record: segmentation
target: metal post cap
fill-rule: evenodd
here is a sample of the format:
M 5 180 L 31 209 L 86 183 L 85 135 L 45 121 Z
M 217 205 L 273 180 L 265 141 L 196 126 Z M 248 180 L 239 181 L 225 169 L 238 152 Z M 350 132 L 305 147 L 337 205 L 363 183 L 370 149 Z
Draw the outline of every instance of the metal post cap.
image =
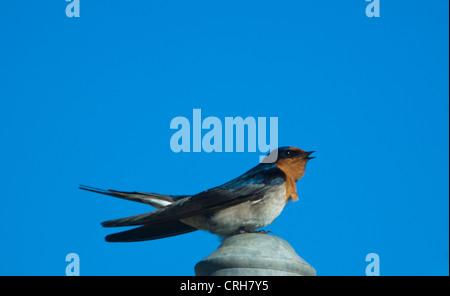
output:
M 297 254 L 291 245 L 284 240 L 273 235 L 254 233 L 249 233 L 245 234 L 240 234 L 229 237 L 224 240 L 217 250 L 195 265 L 195 272 L 197 276 L 239 276 L 243 275 L 254 276 L 312 276 L 316 275 L 315 269 L 299 256 Z

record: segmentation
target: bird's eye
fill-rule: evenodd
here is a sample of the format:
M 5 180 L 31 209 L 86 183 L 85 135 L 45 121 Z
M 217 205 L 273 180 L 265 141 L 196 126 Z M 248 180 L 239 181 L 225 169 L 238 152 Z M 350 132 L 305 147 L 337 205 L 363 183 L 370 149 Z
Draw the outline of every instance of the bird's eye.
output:
M 285 154 L 287 156 L 291 156 L 291 151 L 286 151 Z

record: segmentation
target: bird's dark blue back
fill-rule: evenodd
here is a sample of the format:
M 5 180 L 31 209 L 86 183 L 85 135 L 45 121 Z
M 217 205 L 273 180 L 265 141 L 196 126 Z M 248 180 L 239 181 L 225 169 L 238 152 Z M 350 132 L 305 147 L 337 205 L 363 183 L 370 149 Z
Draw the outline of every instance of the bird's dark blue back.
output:
M 269 186 L 278 185 L 284 182 L 286 179 L 284 172 L 280 169 L 273 163 L 260 163 L 260 164 L 251 169 L 242 175 L 218 187 L 218 188 L 223 189 L 235 189 L 244 186 L 252 184 L 260 184 L 262 183 Z

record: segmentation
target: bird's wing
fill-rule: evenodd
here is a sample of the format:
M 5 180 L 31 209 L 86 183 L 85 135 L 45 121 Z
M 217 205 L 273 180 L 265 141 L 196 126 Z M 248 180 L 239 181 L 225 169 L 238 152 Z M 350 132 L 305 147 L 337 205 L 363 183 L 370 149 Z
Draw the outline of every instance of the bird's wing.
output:
M 108 242 L 132 242 L 152 240 L 157 239 L 178 235 L 198 230 L 179 221 L 172 221 L 170 222 L 161 224 L 153 225 L 146 225 L 142 226 L 129 230 L 108 235 L 104 238 Z
M 152 225 L 169 222 L 185 218 L 217 211 L 226 208 L 248 201 L 254 201 L 262 199 L 268 187 L 280 184 L 285 181 L 285 175 L 279 168 L 272 164 L 261 164 L 243 175 L 221 186 L 213 188 L 187 198 L 182 199 L 162 209 L 148 213 L 124 218 L 106 221 L 101 224 L 105 227 L 134 226 L 137 225 Z
M 230 207 L 249 200 L 254 200 L 261 199 L 263 195 L 262 185 L 257 185 L 254 184 L 242 186 L 240 190 L 231 191 L 217 188 L 211 189 L 198 194 L 175 203 L 162 209 L 148 213 L 129 217 L 106 221 L 101 224 L 105 227 L 133 226 L 147 224 L 155 224 L 168 222 L 207 213 L 219 210 L 223 208 Z

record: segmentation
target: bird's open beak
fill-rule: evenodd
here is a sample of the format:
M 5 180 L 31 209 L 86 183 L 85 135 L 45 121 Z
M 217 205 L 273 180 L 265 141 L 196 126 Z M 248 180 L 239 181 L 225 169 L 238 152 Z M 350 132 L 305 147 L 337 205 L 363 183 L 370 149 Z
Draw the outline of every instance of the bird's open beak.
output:
M 307 151 L 309 152 L 305 152 L 306 156 L 306 157 L 303 158 L 309 160 L 311 159 L 313 159 L 316 157 L 310 157 L 309 155 L 315 152 L 316 151 Z

